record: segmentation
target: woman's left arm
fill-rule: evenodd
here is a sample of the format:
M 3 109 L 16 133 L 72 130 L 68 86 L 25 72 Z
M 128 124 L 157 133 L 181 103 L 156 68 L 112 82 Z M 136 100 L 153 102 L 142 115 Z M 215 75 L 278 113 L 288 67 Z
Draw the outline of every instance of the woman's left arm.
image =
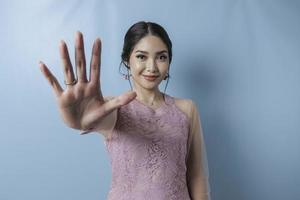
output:
M 208 166 L 206 156 L 205 144 L 201 125 L 200 118 L 196 104 L 191 100 L 190 107 L 190 127 L 188 144 L 187 171 L 187 182 L 190 195 L 193 200 L 210 200 L 210 192 L 209 177 Z

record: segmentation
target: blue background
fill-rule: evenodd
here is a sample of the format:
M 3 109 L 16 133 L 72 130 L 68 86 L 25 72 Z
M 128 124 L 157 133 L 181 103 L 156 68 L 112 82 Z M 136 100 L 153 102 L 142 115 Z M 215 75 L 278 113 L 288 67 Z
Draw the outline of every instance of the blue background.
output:
M 0 62 L 0 132 L 0 200 L 28 199 L 33 200 L 54 200 L 105 199 L 111 182 L 109 159 L 101 135 L 94 133 L 81 137 L 78 131 L 65 126 L 59 115 L 52 90 L 40 71 L 38 65 L 39 60 L 44 61 L 63 85 L 63 73 L 58 50 L 59 40 L 64 39 L 67 43 L 74 64 L 74 34 L 78 29 L 84 34 L 86 54 L 89 62 L 92 43 L 96 37 L 101 37 L 103 45 L 101 82 L 104 96 L 117 95 L 130 89 L 129 83 L 120 76 L 118 70 L 124 34 L 133 23 L 142 20 L 158 22 L 167 30 L 173 43 L 174 55 L 170 73 L 171 78 L 166 92 L 173 96 L 193 99 L 198 105 L 204 132 L 210 175 L 211 195 L 213 200 L 293 200 L 299 198 L 300 140 L 300 96 L 299 91 L 300 77 L 300 2 L 279 0 L 237 0 L 161 1 L 157 0 L 147 1 L 128 0 L 128 1 L 97 0 L 73 1 L 46 0 L 40 1 L 2 0 L 0 4 L 0 43 L 1 47 Z

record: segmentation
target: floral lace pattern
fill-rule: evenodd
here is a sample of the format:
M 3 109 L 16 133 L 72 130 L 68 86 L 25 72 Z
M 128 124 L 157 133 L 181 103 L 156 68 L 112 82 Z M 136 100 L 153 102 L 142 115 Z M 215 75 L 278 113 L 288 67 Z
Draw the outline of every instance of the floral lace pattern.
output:
M 155 110 L 148 107 L 135 100 L 126 105 L 119 108 L 117 122 L 111 134 L 111 138 L 105 140 L 105 144 L 110 157 L 110 161 L 112 169 L 112 180 L 110 190 L 108 194 L 108 200 L 190 200 L 186 180 L 186 163 L 187 143 L 189 128 L 189 122 L 188 118 L 175 104 L 174 98 L 165 93 L 165 101 L 163 105 Z

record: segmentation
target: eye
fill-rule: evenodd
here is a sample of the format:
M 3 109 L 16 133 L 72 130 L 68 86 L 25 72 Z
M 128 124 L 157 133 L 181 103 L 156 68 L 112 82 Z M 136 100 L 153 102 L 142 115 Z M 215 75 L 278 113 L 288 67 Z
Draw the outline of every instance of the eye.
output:
M 144 59 L 146 57 L 143 55 L 137 55 L 136 58 L 140 59 Z
M 167 56 L 163 55 L 162 55 L 158 57 L 161 58 L 159 59 L 165 61 L 163 60 L 167 59 Z

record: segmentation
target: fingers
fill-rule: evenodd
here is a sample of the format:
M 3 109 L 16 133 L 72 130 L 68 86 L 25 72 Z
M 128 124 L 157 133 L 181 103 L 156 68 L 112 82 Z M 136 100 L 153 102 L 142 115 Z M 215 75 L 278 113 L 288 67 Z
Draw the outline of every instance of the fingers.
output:
M 60 54 L 63 65 L 64 77 L 65 82 L 70 83 L 72 83 L 76 78 L 74 74 L 72 65 L 70 59 L 67 46 L 65 42 L 62 40 L 61 39 L 60 46 Z M 69 86 L 73 86 L 71 85 L 66 85 Z
M 42 73 L 43 73 L 45 77 L 48 81 L 53 89 L 55 93 L 56 97 L 58 97 L 62 94 L 63 90 L 60 85 L 56 78 L 46 66 L 45 64 L 40 61 L 39 64 L 40 69 Z
M 102 46 L 101 41 L 98 37 L 93 44 L 92 52 L 90 68 L 90 82 L 98 85 L 100 82 L 100 78 L 101 60 L 101 48 Z
M 82 33 L 78 31 L 77 33 L 76 31 L 75 44 L 75 58 L 77 74 L 78 78 L 78 82 L 87 82 L 86 73 L 86 63 L 85 59 L 84 46 L 83 37 Z

